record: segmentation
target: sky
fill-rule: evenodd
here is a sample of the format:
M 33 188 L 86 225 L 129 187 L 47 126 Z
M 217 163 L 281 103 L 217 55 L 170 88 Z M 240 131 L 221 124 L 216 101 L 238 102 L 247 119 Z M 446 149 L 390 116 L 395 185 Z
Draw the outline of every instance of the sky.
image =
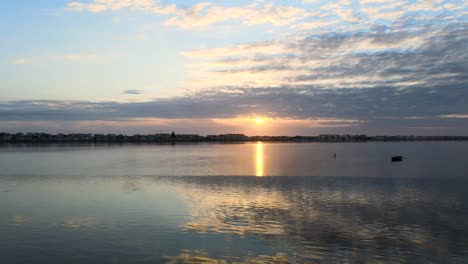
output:
M 417 135 L 468 135 L 468 0 L 308 0 L 282 1 L 252 0 L 187 1 L 144 0 L 6 0 L 0 3 L 0 132 L 98 133 L 148 134 L 169 132 L 206 134 L 243 133 L 250 135 L 316 135 L 320 134 Z

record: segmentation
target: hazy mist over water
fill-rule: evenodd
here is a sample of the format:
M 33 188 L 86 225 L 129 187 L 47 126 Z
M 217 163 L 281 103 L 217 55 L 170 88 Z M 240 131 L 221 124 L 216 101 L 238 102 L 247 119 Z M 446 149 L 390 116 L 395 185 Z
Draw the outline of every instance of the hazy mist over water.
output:
M 467 142 L 393 142 L 389 143 L 255 143 L 249 144 L 101 145 L 1 145 L 0 153 L 0 263 L 282 263 L 376 263 L 464 263 L 468 261 L 468 195 L 465 189 L 468 183 Z M 408 158 L 403 162 L 391 163 L 390 156 L 401 154 Z

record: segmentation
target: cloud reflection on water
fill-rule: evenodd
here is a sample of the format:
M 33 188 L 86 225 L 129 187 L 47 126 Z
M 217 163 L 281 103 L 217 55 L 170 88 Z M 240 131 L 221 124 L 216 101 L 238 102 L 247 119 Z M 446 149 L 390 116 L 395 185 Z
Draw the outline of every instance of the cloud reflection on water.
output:
M 101 220 L 100 220 L 95 216 L 74 216 L 66 219 L 59 225 L 62 227 L 68 229 L 76 230 L 90 228 L 94 228 L 98 226 L 103 224 Z
M 294 263 L 289 259 L 287 255 L 282 253 L 278 253 L 272 256 L 266 255 L 251 256 L 237 257 L 233 257 L 215 258 L 209 257 L 207 251 L 195 250 L 181 250 L 180 254 L 176 256 L 166 256 L 167 264 L 186 263 L 203 263 L 220 264 L 235 263 L 268 264 L 279 264 Z
M 387 179 L 365 180 L 356 179 L 350 180 L 295 178 L 291 181 L 288 177 L 274 178 L 191 177 L 177 182 L 189 208 L 189 214 L 186 224 L 181 228 L 203 234 L 221 234 L 255 238 L 262 237 L 272 243 L 277 243 L 290 252 L 298 252 L 302 260 L 335 259 L 363 262 L 389 261 L 398 263 L 412 260 L 426 261 L 428 255 L 434 260 L 444 262 L 451 258 L 461 260 L 460 246 L 468 244 L 468 240 L 463 238 L 458 232 L 466 233 L 466 228 L 460 221 L 468 221 L 468 214 L 460 208 L 455 208 L 454 204 L 464 204 L 465 197 L 445 193 L 442 189 L 447 188 L 434 185 L 417 186 L 410 182 Z M 443 200 L 435 199 L 441 195 L 445 196 Z
M 21 214 L 17 214 L 13 216 L 11 220 L 15 225 L 20 225 L 25 224 L 31 221 L 31 217 Z
M 191 189 L 183 194 L 189 202 L 189 218 L 184 228 L 202 233 L 230 233 L 240 235 L 252 234 L 277 235 L 284 233 L 284 228 L 282 223 L 275 215 L 281 215 L 285 213 L 290 204 L 282 198 L 281 194 L 262 189 L 254 188 L 250 190 L 240 190 L 234 187 L 222 187 L 213 189 L 209 193 L 202 189 Z

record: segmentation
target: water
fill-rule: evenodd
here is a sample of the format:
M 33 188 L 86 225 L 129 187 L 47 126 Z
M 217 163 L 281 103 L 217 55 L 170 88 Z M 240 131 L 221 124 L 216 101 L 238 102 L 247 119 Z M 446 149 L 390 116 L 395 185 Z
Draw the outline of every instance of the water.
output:
M 164 145 L 5 145 L 0 146 L 0 263 L 376 263 L 468 263 L 468 195 L 465 189 L 468 183 L 467 142 L 409 142 L 405 143 L 347 143 L 335 144 L 313 143 L 302 144 L 284 143 Z M 405 155 L 408 159 L 400 163 L 390 163 L 390 155 Z

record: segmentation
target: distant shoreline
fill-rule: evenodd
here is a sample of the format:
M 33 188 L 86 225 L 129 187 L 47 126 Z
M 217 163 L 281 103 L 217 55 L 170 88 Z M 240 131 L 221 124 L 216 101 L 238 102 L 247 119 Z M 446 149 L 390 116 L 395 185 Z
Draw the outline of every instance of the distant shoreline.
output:
M 203 142 L 224 143 L 255 142 L 259 141 L 266 142 L 295 142 L 299 143 L 304 142 L 389 142 L 416 141 L 468 141 L 468 136 L 413 136 L 391 135 L 376 136 L 358 135 L 336 135 L 302 136 L 247 136 L 243 134 L 229 134 L 211 135 L 203 136 L 195 134 L 174 134 L 176 133 L 141 135 L 103 134 L 71 134 L 19 133 L 15 134 L 5 133 L 0 133 L 0 143 L 185 143 L 199 143 Z

